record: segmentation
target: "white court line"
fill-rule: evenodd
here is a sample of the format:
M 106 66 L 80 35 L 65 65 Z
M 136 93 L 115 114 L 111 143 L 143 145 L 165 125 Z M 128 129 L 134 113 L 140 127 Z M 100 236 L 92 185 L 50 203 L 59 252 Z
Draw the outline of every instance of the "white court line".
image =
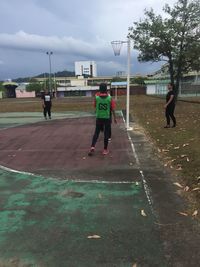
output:
M 19 174 L 23 174 L 31 176 L 37 176 L 35 174 L 27 172 L 21 171 L 16 170 L 8 167 L 6 167 L 2 165 L 0 165 L 0 169 L 11 172 Z
M 84 183 L 88 183 L 105 184 L 133 184 L 137 182 L 131 181 L 114 181 L 96 180 L 87 180 L 71 179 L 65 178 L 65 179 L 60 181 L 61 183 L 69 181 L 69 182 Z M 44 177 L 42 178 L 53 180 L 59 181 L 58 180 L 57 178 L 47 177 L 41 175 L 28 172 L 23 171 L 19 171 L 11 168 L 0 165 L 0 169 L 10 172 L 20 174 L 31 176 Z
M 149 203 L 152 214 L 156 215 L 155 214 L 153 207 L 153 200 L 151 196 L 151 191 L 146 181 L 143 171 L 142 171 L 140 162 L 137 154 L 135 148 L 134 144 L 131 137 L 130 136 L 129 131 L 127 131 L 128 139 L 130 142 L 133 153 L 134 156 L 136 160 L 136 165 L 137 163 L 138 167 L 142 180 L 142 184 L 143 182 L 144 189 L 148 202 Z M 121 115 L 123 119 L 124 124 L 126 124 L 125 121 L 122 110 L 121 112 Z
M 127 132 L 128 138 L 130 142 L 134 157 L 135 157 L 137 165 L 138 165 L 140 174 L 142 178 L 142 180 L 144 187 L 145 193 L 148 201 L 151 208 L 152 213 L 154 214 L 153 207 L 153 202 L 151 196 L 150 190 L 148 186 L 142 170 L 140 170 L 140 165 L 141 165 L 138 157 L 133 143 L 128 131 Z M 80 183 L 87 183 L 106 184 L 133 184 L 136 182 L 132 181 L 115 181 L 89 180 L 82 180 L 70 179 L 66 178 L 68 179 L 62 180 L 62 182 L 66 181 L 70 181 Z M 14 173 L 27 175 L 31 176 L 35 176 L 44 177 L 44 176 L 28 172 L 22 171 L 20 171 L 0 165 L 0 169 L 7 171 L 13 172 Z M 125 120 L 122 112 L 121 110 L 121 115 L 124 122 L 125 125 Z M 54 178 L 48 177 L 47 179 L 58 179 Z
M 102 184 L 134 184 L 137 182 L 131 181 L 113 181 L 97 180 L 78 180 L 74 179 L 76 180 L 69 180 L 72 181 L 79 183 L 95 183 L 99 184 L 97 183 Z

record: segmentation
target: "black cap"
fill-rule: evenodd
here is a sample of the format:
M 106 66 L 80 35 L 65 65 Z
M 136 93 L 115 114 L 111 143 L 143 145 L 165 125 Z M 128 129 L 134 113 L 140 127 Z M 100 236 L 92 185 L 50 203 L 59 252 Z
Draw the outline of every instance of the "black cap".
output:
M 107 84 L 105 83 L 101 83 L 99 87 L 100 92 L 102 93 L 106 93 L 107 91 Z

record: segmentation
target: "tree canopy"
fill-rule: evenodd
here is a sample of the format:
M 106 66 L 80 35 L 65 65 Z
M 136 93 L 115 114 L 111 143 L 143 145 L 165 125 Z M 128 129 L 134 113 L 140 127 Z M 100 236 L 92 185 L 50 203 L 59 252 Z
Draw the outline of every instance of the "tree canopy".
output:
M 41 83 L 34 81 L 32 82 L 31 82 L 27 85 L 26 86 L 26 91 L 31 92 L 32 91 L 36 91 L 34 92 L 39 93 L 41 90 L 42 92 L 43 86 Z
M 129 36 L 134 42 L 134 46 L 139 52 L 138 60 L 144 62 L 151 61 L 153 62 L 164 61 L 168 63 L 170 78 L 176 92 L 178 94 L 179 85 L 182 74 L 192 70 L 200 70 L 200 4 L 199 0 L 180 0 L 171 8 L 167 3 L 163 8 L 164 13 L 163 17 L 155 14 L 153 9 L 149 10 L 145 10 L 144 14 L 145 16 L 144 20 L 140 20 L 139 22 L 133 22 L 134 26 L 129 28 Z

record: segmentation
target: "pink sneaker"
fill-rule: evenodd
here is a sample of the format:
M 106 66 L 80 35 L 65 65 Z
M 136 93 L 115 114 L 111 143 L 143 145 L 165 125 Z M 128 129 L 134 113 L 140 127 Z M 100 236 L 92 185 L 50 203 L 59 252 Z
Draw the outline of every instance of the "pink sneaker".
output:
M 95 148 L 93 147 L 92 146 L 89 152 L 88 151 L 88 156 L 92 156 L 94 154 Z
M 108 149 L 104 149 L 102 153 L 104 155 L 105 155 L 109 154 L 109 150 Z

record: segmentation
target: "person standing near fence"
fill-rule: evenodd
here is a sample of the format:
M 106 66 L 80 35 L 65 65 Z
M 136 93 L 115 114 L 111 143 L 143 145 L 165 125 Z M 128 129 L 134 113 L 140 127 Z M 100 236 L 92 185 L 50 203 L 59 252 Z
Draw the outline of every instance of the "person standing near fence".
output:
M 166 96 L 166 103 L 164 107 L 165 109 L 166 124 L 167 122 L 166 126 L 163 127 L 166 128 L 170 128 L 170 120 L 172 120 L 173 124 L 171 127 L 176 127 L 176 119 L 174 115 L 175 107 L 175 93 L 173 89 L 173 85 L 174 84 L 170 83 L 168 85 L 168 92 Z
M 113 115 L 115 123 L 118 121 L 116 121 L 115 110 L 115 103 L 111 96 L 108 94 L 107 89 L 107 84 L 103 83 L 101 83 L 99 89 L 100 92 L 95 96 L 95 100 L 94 104 L 96 112 L 96 126 L 92 141 L 91 147 L 89 152 L 88 155 L 91 156 L 94 154 L 96 142 L 97 142 L 101 129 L 105 130 L 104 131 L 104 146 L 103 155 L 107 155 L 109 153 L 108 146 L 108 139 L 110 138 L 111 116 L 111 110 Z
M 45 119 L 47 119 L 47 113 L 50 120 L 51 118 L 51 112 L 52 102 L 52 98 L 49 92 L 47 91 L 46 90 L 43 96 L 42 95 L 42 100 L 43 114 Z

